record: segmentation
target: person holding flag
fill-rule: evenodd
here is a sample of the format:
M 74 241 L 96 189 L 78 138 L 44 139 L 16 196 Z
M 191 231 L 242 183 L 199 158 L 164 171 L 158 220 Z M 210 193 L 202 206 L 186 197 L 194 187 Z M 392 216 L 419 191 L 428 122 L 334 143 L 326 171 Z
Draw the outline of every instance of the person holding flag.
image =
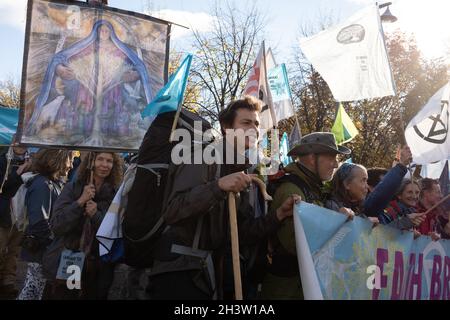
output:
M 232 273 L 229 262 L 230 241 L 227 198 L 230 192 L 240 194 L 240 200 L 237 205 L 237 220 L 240 248 L 244 257 L 255 252 L 244 248 L 258 243 L 265 237 L 276 231 L 284 219 L 292 215 L 293 204 L 300 198 L 292 197 L 283 202 L 279 209 L 270 214 L 257 214 L 256 209 L 250 202 L 249 188 L 252 184 L 252 176 L 246 173 L 249 163 L 240 164 L 235 161 L 238 149 L 248 150 L 251 144 L 251 139 L 244 139 L 242 147 L 237 145 L 235 131 L 240 130 L 245 134 L 256 133 L 259 126 L 259 113 L 262 107 L 262 102 L 254 97 L 247 97 L 231 102 L 219 117 L 224 138 L 222 145 L 224 149 L 216 151 L 225 155 L 227 146 L 231 146 L 234 156 L 224 158 L 225 163 L 208 164 L 203 161 L 199 164 L 184 163 L 179 165 L 170 165 L 166 190 L 167 190 L 163 213 L 164 221 L 169 227 L 160 237 L 155 245 L 157 255 L 152 266 L 148 290 L 151 299 L 210 299 L 233 298 L 233 287 L 228 281 Z M 245 275 L 252 266 L 243 263 L 242 268 L 244 297 L 249 297 L 251 289 L 248 285 Z
M 44 299 L 76 299 L 80 298 L 88 300 L 107 299 L 109 289 L 112 284 L 115 264 L 102 261 L 99 256 L 98 243 L 95 239 L 95 234 L 101 223 L 107 211 L 122 180 L 123 162 L 120 156 L 116 153 L 98 152 L 90 152 L 85 156 L 80 165 L 75 181 L 67 183 L 61 194 L 54 203 L 53 214 L 50 221 L 51 229 L 55 236 L 45 255 L 44 268 L 45 275 L 48 281 L 46 286 Z M 76 289 L 70 290 L 67 286 L 65 281 L 59 281 L 58 266 L 63 263 L 63 252 L 68 250 L 75 252 L 81 252 L 85 258 L 81 273 L 81 291 Z

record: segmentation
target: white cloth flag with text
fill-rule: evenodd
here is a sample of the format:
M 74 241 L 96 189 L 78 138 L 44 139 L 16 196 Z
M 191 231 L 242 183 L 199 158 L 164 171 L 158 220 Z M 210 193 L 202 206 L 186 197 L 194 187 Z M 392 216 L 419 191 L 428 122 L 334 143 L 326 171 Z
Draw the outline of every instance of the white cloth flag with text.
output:
M 311 37 L 300 40 L 300 47 L 306 57 L 327 83 L 336 101 L 353 101 L 395 95 L 395 88 L 384 41 L 378 7 L 374 5 L 360 11 L 344 22 L 321 32 Z

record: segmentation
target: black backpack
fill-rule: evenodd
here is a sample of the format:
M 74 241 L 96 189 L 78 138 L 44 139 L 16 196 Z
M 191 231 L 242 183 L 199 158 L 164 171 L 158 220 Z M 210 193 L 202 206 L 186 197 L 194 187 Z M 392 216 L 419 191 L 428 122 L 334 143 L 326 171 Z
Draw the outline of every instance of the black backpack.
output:
M 151 267 L 153 262 L 153 249 L 155 241 L 163 231 L 165 227 L 162 215 L 163 202 L 166 192 L 166 185 L 168 174 L 168 169 L 171 162 L 171 153 L 173 148 L 178 142 L 168 143 L 174 118 L 175 112 L 162 113 L 153 121 L 144 138 L 140 147 L 136 162 L 131 168 L 135 170 L 134 180 L 128 194 L 122 224 L 122 229 L 124 249 L 124 262 L 130 266 L 142 268 Z M 182 108 L 177 124 L 177 128 L 183 128 L 189 130 L 191 137 L 195 137 L 194 132 L 194 122 L 202 121 L 202 132 L 212 128 L 210 124 L 199 116 Z M 211 141 L 201 142 L 204 144 Z

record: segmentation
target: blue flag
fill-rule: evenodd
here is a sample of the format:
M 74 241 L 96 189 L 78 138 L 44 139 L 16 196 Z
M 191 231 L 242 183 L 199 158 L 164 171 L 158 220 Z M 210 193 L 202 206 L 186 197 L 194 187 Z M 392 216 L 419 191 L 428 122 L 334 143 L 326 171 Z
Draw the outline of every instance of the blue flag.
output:
M 8 108 L 0 107 L 0 145 L 10 145 L 12 140 L 13 136 L 16 132 L 18 124 L 19 113 L 19 109 Z
M 292 159 L 289 157 L 287 155 L 289 151 L 289 145 L 288 136 L 286 132 L 284 132 L 280 143 L 280 159 L 283 164 L 283 166 L 287 166 L 288 164 L 292 162 Z
M 192 59 L 192 54 L 188 54 L 181 64 L 177 71 L 173 74 L 171 76 L 168 82 L 158 93 L 154 100 L 153 99 L 141 113 L 142 118 L 149 117 L 155 118 L 159 114 L 174 111 L 176 111 L 182 103 L 187 83 L 188 76 Z

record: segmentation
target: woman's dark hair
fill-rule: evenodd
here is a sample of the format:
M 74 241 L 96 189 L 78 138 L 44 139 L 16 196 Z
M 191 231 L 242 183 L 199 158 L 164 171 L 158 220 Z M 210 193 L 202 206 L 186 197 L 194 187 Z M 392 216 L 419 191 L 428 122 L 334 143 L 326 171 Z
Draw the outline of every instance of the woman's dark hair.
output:
M 240 109 L 248 109 L 246 110 L 261 112 L 262 108 L 262 101 L 252 96 L 245 96 L 241 99 L 230 102 L 224 110 L 219 113 L 219 120 L 221 127 L 222 134 L 225 134 L 225 130 L 224 127 L 232 127 L 234 120 L 236 116 L 236 111 Z
M 77 181 L 79 181 L 84 185 L 89 183 L 91 171 L 89 167 L 95 160 L 99 154 L 103 153 L 107 153 L 112 155 L 113 159 L 113 166 L 110 175 L 104 181 L 110 184 L 117 189 L 120 185 L 123 175 L 123 169 L 124 167 L 122 158 L 118 154 L 109 152 L 89 152 L 82 160 L 79 166 L 77 174 Z
M 50 179 L 54 178 L 55 173 L 62 171 L 66 167 L 66 163 L 67 159 L 72 157 L 73 151 L 68 150 L 50 149 L 40 149 L 34 156 L 32 162 L 32 172 L 37 173 Z
M 345 183 L 350 182 L 354 178 L 355 168 L 359 168 L 366 171 L 365 167 L 361 165 L 352 163 L 343 163 L 337 170 L 334 175 L 331 182 L 333 195 L 338 199 L 344 202 L 350 202 L 350 195 L 345 187 Z

